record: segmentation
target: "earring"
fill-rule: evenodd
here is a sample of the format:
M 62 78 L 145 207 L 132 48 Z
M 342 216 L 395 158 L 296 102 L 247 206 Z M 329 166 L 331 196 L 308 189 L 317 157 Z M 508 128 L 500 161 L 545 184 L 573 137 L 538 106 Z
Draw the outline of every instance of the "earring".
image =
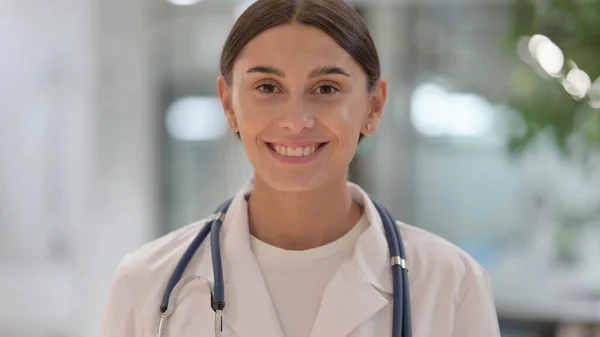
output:
M 367 130 L 371 130 L 372 129 L 372 125 L 371 124 L 367 124 L 366 128 Z
M 231 128 L 235 128 L 237 124 L 236 123 L 235 121 L 231 121 L 230 124 Z

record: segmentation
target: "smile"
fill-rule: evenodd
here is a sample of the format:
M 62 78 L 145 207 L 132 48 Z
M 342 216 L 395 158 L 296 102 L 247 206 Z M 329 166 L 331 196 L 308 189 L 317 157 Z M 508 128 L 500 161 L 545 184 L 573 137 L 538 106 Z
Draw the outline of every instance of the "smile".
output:
M 298 145 L 289 145 L 273 143 L 266 143 L 271 150 L 275 157 L 281 161 L 288 163 L 303 163 L 308 162 L 315 158 L 328 143 L 324 142 L 322 143 L 317 143 Z
M 294 157 L 298 157 L 309 156 L 315 152 L 321 147 L 327 143 L 317 143 L 309 145 L 301 146 L 290 146 L 271 143 L 268 143 L 269 147 L 275 151 L 279 154 L 283 156 Z

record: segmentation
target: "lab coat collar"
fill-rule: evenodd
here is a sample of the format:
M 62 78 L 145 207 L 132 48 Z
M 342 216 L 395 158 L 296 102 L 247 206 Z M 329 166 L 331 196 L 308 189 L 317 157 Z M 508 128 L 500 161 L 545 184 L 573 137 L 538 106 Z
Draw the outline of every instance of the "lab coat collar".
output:
M 370 225 L 358 239 L 353 257 L 344 263 L 337 272 L 325 291 L 321 308 L 310 337 L 325 336 L 345 336 L 354 328 L 385 306 L 389 301 L 379 293 L 393 293 L 391 277 L 389 270 L 389 252 L 380 217 L 368 194 L 355 184 L 348 182 L 348 187 L 353 199 L 364 207 L 364 212 Z M 238 193 L 233 200 L 221 229 L 221 246 L 225 285 L 225 298 L 224 321 L 242 336 L 284 336 L 281 326 L 274 308 L 267 289 L 259 266 L 251 249 L 248 222 L 247 196 L 253 190 L 253 185 L 250 181 Z M 196 273 L 213 283 L 213 274 L 209 240 L 207 241 Z M 227 305 L 228 299 L 234 299 L 235 303 Z
M 349 182 L 348 184 L 349 190 L 354 201 L 362 205 L 364 213 L 370 225 L 359 238 L 357 242 L 353 258 L 354 261 L 365 278 L 366 281 L 379 290 L 389 294 L 393 294 L 393 286 L 390 265 L 391 257 L 381 218 L 369 195 L 361 188 L 357 185 Z

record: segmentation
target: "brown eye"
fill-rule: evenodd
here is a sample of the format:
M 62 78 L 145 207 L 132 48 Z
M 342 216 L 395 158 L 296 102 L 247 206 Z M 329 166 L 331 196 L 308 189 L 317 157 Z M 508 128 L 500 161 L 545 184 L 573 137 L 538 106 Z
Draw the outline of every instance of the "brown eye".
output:
M 337 88 L 331 85 L 322 85 L 317 88 L 317 93 L 319 94 L 326 95 L 330 95 L 335 93 L 339 91 Z
M 257 87 L 257 89 L 262 92 L 268 94 L 272 93 L 275 93 L 277 89 L 275 85 L 271 84 L 263 84 Z

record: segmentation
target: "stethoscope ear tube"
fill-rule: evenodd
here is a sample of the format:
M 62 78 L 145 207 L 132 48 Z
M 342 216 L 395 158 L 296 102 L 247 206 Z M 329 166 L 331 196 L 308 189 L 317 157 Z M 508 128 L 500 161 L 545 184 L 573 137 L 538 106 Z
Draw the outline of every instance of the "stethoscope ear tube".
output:
M 170 297 L 173 290 L 182 277 L 187 266 L 202 243 L 212 231 L 212 224 L 219 219 L 221 224 L 224 216 L 232 201 L 232 199 L 230 199 L 221 204 L 213 215 L 207 219 L 204 226 L 190 244 L 179 261 L 172 274 L 169 280 L 166 288 L 164 292 L 160 308 L 161 314 L 166 312 L 168 309 Z M 214 252 L 214 244 L 212 244 L 213 254 Z M 215 267 L 213 263 L 213 272 Z M 220 252 L 219 248 L 217 247 L 218 252 Z M 221 267 L 220 263 L 217 268 Z M 220 273 L 221 277 L 222 282 L 222 273 Z M 220 223 L 218 229 L 220 231 Z M 223 293 L 221 286 L 221 294 Z M 221 296 L 221 300 L 223 300 L 223 296 Z M 220 262 L 220 253 L 219 256 L 219 260 Z
M 402 337 L 412 337 L 412 326 L 410 304 L 410 296 L 408 274 L 408 270 L 405 264 L 406 260 L 406 255 L 403 238 L 397 225 L 394 216 L 382 206 L 380 205 L 388 219 L 388 223 L 392 225 L 391 228 L 394 232 L 393 237 L 398 241 L 399 255 L 403 261 L 404 265 L 400 266 L 396 265 L 394 269 L 398 269 L 401 274 L 402 284 L 401 288 L 402 290 L 402 303 L 403 307 L 402 314 Z
M 220 230 L 226 213 L 231 201 L 221 206 L 215 215 L 215 219 L 212 223 L 211 228 L 211 248 L 214 282 L 213 297 L 211 306 L 215 312 L 222 312 L 225 306 L 223 270 L 222 265 L 222 260 L 220 246 Z
M 209 233 L 211 229 L 211 222 L 207 222 L 192 242 L 188 247 L 184 253 L 173 272 L 169 280 L 163 296 L 162 302 L 160 308 L 161 314 L 164 314 L 168 309 L 170 297 L 173 290 L 182 277 L 186 268 L 193 256 Z
M 392 337 L 412 337 L 410 306 L 410 302 L 407 272 L 405 262 L 406 260 L 402 237 L 391 213 L 372 198 L 371 200 L 375 206 L 381 218 L 389 248 L 392 264 L 391 268 L 393 287 L 394 291 L 393 298 L 393 318 Z

